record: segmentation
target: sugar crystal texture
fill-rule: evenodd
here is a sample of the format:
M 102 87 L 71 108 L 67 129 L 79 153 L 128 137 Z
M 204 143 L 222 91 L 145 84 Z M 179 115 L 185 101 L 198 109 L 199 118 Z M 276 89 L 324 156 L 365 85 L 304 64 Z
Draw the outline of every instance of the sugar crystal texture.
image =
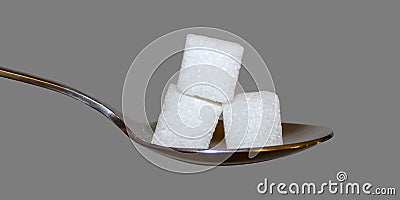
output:
M 236 94 L 231 104 L 223 104 L 223 114 L 226 144 L 228 149 L 247 148 L 255 148 L 259 147 L 279 145 L 283 144 L 279 99 L 275 93 L 266 91 Z
M 183 94 L 174 84 L 170 84 L 165 96 L 160 116 L 151 142 L 154 144 L 171 147 L 190 148 L 196 148 L 207 149 L 209 145 L 219 117 L 222 111 L 222 107 L 221 104 Z
M 225 103 L 229 101 L 233 98 L 241 64 L 244 49 L 240 44 L 236 43 L 194 34 L 188 34 L 186 39 L 185 48 L 178 80 L 177 84 L 178 88 L 185 92 L 186 95 L 197 96 L 214 101 Z

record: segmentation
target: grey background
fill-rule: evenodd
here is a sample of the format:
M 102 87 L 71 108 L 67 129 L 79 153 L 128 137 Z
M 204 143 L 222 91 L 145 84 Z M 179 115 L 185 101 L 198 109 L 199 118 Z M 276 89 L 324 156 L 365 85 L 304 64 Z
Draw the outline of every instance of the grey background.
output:
M 175 174 L 161 170 L 142 158 L 118 129 L 95 111 L 75 101 L 54 93 L 0 78 L 0 199 L 253 199 L 284 198 L 309 199 L 309 196 L 263 196 L 256 193 L 256 185 L 265 177 L 278 182 L 301 182 L 310 181 L 321 182 L 333 179 L 339 170 L 346 170 L 351 181 L 370 182 L 377 186 L 395 186 L 399 190 L 399 137 L 398 122 L 400 43 L 399 35 L 400 1 L 269 1 L 265 3 L 200 1 L 193 3 L 181 1 L 159 3 L 148 1 L 144 4 L 130 1 L 13 1 L 0 2 L 0 64 L 59 81 L 92 94 L 117 108 L 121 108 L 121 97 L 124 78 L 134 56 L 148 43 L 164 34 L 177 29 L 195 26 L 209 26 L 224 29 L 243 37 L 259 51 L 267 62 L 281 100 L 283 120 L 329 126 L 336 134 L 333 140 L 302 153 L 269 162 L 244 166 L 220 167 L 204 173 L 192 175 Z M 358 196 L 338 196 L 326 195 L 327 198 L 345 199 Z

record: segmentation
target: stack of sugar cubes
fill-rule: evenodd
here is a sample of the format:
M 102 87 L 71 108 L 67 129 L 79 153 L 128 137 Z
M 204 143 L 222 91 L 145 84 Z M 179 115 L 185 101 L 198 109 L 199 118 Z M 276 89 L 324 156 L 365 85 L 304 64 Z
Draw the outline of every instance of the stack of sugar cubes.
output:
M 282 133 L 279 100 L 275 93 L 266 91 L 247 93 L 235 94 L 235 90 L 238 79 L 244 49 L 240 44 L 199 35 L 189 34 L 186 39 L 185 48 L 177 84 L 170 84 L 165 95 L 161 111 L 152 141 L 153 144 L 171 147 L 208 149 L 220 115 L 223 111 L 223 116 L 226 145 L 228 149 L 265 147 L 264 146 L 282 145 Z

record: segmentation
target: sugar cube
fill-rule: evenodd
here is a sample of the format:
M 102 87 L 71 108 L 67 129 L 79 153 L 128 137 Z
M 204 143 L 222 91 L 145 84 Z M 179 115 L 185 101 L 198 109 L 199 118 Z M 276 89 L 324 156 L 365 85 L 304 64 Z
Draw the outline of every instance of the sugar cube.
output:
M 244 49 L 240 44 L 204 36 L 200 35 L 188 34 L 186 39 L 185 48 L 178 80 L 177 84 L 178 88 L 185 92 L 186 95 L 197 96 L 214 101 L 225 103 L 229 101 L 233 98 L 241 64 Z
M 254 148 L 259 147 L 279 145 L 283 144 L 279 99 L 275 93 L 267 91 L 259 91 L 261 92 L 256 92 L 236 94 L 231 104 L 223 104 L 223 115 L 226 145 L 228 149 L 247 148 Z
M 153 136 L 152 143 L 154 144 L 171 147 L 190 148 L 199 148 L 204 149 L 208 148 L 219 117 L 222 111 L 222 107 L 221 104 L 183 94 L 174 84 L 170 84 L 164 99 L 161 113 Z

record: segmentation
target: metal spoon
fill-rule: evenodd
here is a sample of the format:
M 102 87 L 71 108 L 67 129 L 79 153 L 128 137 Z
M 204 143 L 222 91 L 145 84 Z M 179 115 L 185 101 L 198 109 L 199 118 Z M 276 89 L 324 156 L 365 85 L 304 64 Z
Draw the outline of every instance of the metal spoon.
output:
M 126 125 L 120 113 L 109 106 L 84 93 L 65 85 L 24 73 L 13 70 L 0 66 L 0 77 L 11 79 L 51 90 L 65 95 L 75 99 L 87 105 L 96 110 L 113 122 L 122 132 L 135 142 L 160 154 L 185 162 L 203 165 L 234 165 L 252 163 L 270 160 L 286 156 L 306 149 L 310 147 L 328 140 L 333 137 L 333 133 L 331 129 L 324 127 L 302 124 L 286 123 L 282 123 L 284 144 L 283 145 L 249 149 L 250 148 L 236 149 L 228 149 L 224 148 L 210 149 L 178 148 L 171 148 L 153 144 L 140 138 L 131 131 Z M 223 124 L 220 120 L 218 124 L 212 140 L 212 146 L 219 143 L 223 138 Z M 254 158 L 249 157 L 249 152 L 258 153 Z

